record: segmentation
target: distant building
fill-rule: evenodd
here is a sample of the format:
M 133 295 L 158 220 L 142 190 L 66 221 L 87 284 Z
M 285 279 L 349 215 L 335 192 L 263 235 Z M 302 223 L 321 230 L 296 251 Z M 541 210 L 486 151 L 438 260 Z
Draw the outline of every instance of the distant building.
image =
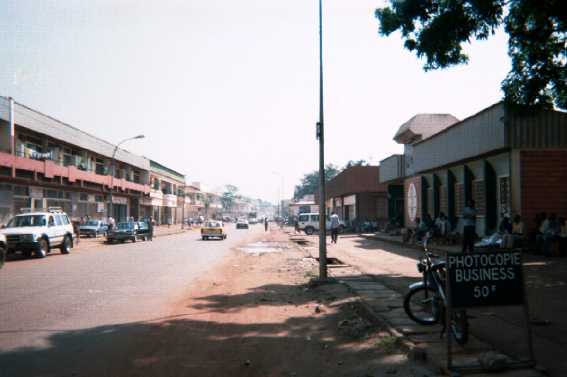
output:
M 304 196 L 298 200 L 294 200 L 289 203 L 288 209 L 289 215 L 295 217 L 302 213 L 319 213 L 319 205 L 316 203 L 314 194 L 309 194 Z
M 379 183 L 380 168 L 377 166 L 353 166 L 344 170 L 328 182 L 326 186 L 327 200 L 326 205 L 327 213 L 336 212 L 343 221 L 349 225 L 365 221 L 373 221 L 384 222 L 388 219 L 387 202 L 387 186 Z
M 151 188 L 149 196 L 145 197 L 143 203 L 145 217 L 152 216 L 157 224 L 173 224 L 182 222 L 182 207 L 178 207 L 178 195 L 184 195 L 185 176 L 178 172 L 154 161 L 150 159 L 150 184 Z

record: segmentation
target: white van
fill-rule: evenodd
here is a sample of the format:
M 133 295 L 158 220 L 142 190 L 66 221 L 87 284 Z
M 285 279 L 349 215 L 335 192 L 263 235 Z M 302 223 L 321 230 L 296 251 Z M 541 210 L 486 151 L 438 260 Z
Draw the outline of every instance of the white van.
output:
M 312 234 L 319 231 L 319 213 L 303 213 L 298 216 L 298 229 L 304 231 L 308 235 Z M 326 216 L 326 230 L 330 232 L 330 216 Z M 344 225 L 342 221 L 340 221 L 340 225 L 339 230 L 341 233 L 344 228 Z

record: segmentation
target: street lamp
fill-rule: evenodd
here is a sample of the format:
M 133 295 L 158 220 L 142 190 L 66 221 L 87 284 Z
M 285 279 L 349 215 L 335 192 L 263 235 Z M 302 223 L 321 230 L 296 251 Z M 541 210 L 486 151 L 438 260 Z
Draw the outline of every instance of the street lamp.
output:
M 278 172 L 274 171 L 271 173 L 280 177 L 280 185 L 278 191 L 278 214 L 280 218 L 282 217 L 283 213 L 283 208 L 281 202 L 283 194 L 284 178 L 282 174 Z
M 111 181 L 109 199 L 110 200 L 109 207 L 109 216 L 113 216 L 113 191 L 114 187 L 113 187 L 115 172 L 115 166 L 116 164 L 115 157 L 118 150 L 119 146 L 128 141 L 138 139 L 142 139 L 146 137 L 143 135 L 136 135 L 138 136 L 131 137 L 123 140 L 116 145 L 113 152 L 111 163 Z
M 326 221 L 325 217 L 326 213 L 325 208 L 326 200 L 325 177 L 324 154 L 324 117 L 323 94 L 323 45 L 322 22 L 322 0 L 319 0 L 319 90 L 319 121 L 317 124 L 317 137 L 319 141 L 319 278 L 322 282 L 327 279 L 326 237 Z

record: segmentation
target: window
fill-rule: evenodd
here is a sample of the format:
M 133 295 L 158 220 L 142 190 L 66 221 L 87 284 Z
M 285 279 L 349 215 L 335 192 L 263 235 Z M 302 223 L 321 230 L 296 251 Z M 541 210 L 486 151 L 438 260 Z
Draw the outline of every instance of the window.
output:
M 100 158 L 96 158 L 95 161 L 95 173 L 101 175 L 105 175 L 107 174 L 106 163 L 104 159 Z
M 509 177 L 500 177 L 499 180 L 498 197 L 499 195 L 499 213 L 509 213 L 510 207 L 510 196 Z
M 54 226 L 55 224 L 53 216 L 49 216 L 48 225 L 49 226 Z
M 304 205 L 306 206 L 300 206 L 299 209 L 299 213 L 307 213 L 311 212 L 311 207 L 308 205 Z
M 69 148 L 65 148 L 63 154 L 63 165 L 66 166 L 74 166 L 78 165 L 78 161 L 80 158 L 80 156 L 78 152 Z
M 61 217 L 63 216 L 60 215 L 54 215 L 56 225 L 61 226 L 59 225 L 63 225 L 63 221 Z
M 311 215 L 311 221 L 314 222 L 318 222 L 319 220 L 319 215 Z
M 309 216 L 307 215 L 299 215 L 299 221 L 305 222 L 308 221 Z
M 14 195 L 23 196 L 29 196 L 29 187 L 23 186 L 14 186 Z
M 95 197 L 95 201 L 98 202 L 103 202 L 104 200 L 103 196 L 101 195 L 96 195 Z
M 140 183 L 141 181 L 141 177 L 140 172 L 135 170 L 133 173 L 133 181 L 136 183 Z
M 67 215 L 61 215 L 62 220 L 64 225 L 69 225 L 70 223 L 70 221 Z
M 88 194 L 84 193 L 80 193 L 80 197 L 79 200 L 82 201 L 88 201 Z

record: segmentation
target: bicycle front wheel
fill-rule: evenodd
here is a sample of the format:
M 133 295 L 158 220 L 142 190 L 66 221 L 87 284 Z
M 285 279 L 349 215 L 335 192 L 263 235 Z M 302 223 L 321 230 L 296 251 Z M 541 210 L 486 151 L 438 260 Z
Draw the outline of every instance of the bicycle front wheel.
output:
M 439 300 L 437 296 L 437 292 L 431 287 L 420 286 L 407 293 L 404 299 L 404 309 L 409 318 L 418 323 L 424 325 L 433 325 L 438 323 L 440 319 L 440 314 L 441 312 L 439 304 Z
M 468 319 L 465 310 L 455 310 L 452 314 L 450 329 L 455 340 L 459 345 L 463 345 L 467 343 L 468 339 L 469 332 Z

